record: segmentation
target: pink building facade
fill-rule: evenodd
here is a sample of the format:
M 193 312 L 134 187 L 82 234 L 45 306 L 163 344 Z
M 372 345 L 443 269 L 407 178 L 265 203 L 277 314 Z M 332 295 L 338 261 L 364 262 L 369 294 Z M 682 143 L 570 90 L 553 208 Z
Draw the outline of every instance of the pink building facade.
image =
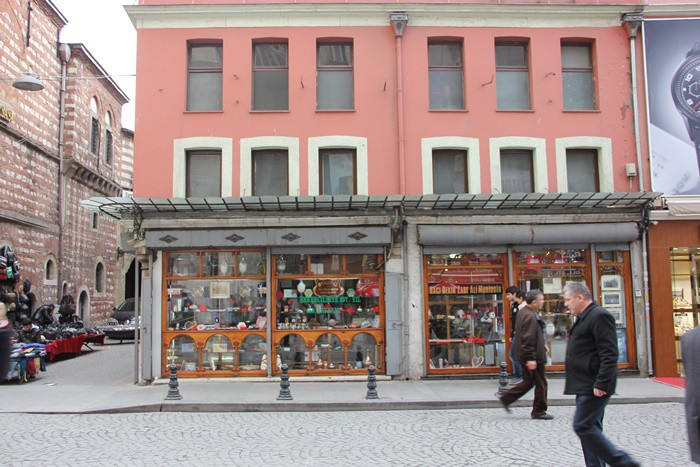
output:
M 630 55 L 630 29 L 622 17 L 640 10 L 640 2 L 517 3 L 333 3 L 144 1 L 126 9 L 138 31 L 136 151 L 133 204 L 118 200 L 94 202 L 94 208 L 134 221 L 134 245 L 147 263 L 143 321 L 152 332 L 144 334 L 143 378 L 162 376 L 173 363 L 185 377 L 276 375 L 284 362 L 293 374 L 362 374 L 371 363 L 380 373 L 407 378 L 497 372 L 507 357 L 511 324 L 504 293 L 507 286 L 544 290 L 550 370 L 562 370 L 569 319 L 558 296 L 566 281 L 584 281 L 617 318 L 621 369 L 645 372 L 647 356 L 639 225 L 652 195 L 639 192 L 648 163 L 638 157 Z

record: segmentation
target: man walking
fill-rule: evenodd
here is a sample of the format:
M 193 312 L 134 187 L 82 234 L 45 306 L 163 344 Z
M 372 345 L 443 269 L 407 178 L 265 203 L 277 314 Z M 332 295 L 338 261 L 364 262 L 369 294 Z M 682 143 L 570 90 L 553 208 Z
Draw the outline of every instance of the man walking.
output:
M 576 395 L 576 408 L 573 424 L 574 430 L 580 439 L 585 461 L 587 467 L 604 467 L 606 463 L 612 466 L 639 466 L 627 453 L 615 447 L 603 434 L 603 420 L 605 408 L 616 387 L 617 373 L 618 351 L 614 317 L 606 310 L 593 301 L 590 291 L 584 284 L 577 282 L 570 282 L 563 289 L 565 305 L 571 313 L 577 318 L 570 332 L 566 353 L 565 369 L 566 375 L 564 394 Z
M 513 348 L 514 350 L 513 342 L 517 313 L 522 304 L 524 304 L 524 295 L 516 286 L 509 286 L 506 290 L 506 297 L 510 305 L 510 324 L 511 328 L 509 357 L 512 363 L 514 378 L 519 381 L 522 380 L 522 368 L 519 361 L 514 357 Z
M 681 340 L 681 344 L 682 356 L 686 379 L 686 391 L 685 404 L 688 439 L 691 455 L 691 460 L 696 463 L 700 464 L 700 327 L 697 327 L 685 333 Z
M 555 418 L 547 413 L 547 382 L 545 377 L 546 353 L 543 331 L 543 327 L 540 323 L 541 319 L 537 313 L 544 303 L 544 294 L 539 290 L 535 289 L 527 292 L 525 296 L 525 301 L 527 305 L 517 312 L 516 327 L 513 341 L 514 355 L 521 363 L 523 370 L 523 380 L 517 385 L 498 396 L 506 411 L 510 412 L 509 406 L 525 394 L 534 386 L 535 393 L 531 418 L 541 420 L 550 420 Z

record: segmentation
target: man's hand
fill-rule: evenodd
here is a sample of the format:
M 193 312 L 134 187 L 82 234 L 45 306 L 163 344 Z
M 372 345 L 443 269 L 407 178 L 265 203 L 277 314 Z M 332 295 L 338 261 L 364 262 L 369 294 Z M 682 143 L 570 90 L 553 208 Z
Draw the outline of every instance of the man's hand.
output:
M 594 396 L 599 397 L 605 396 L 608 393 L 598 388 L 593 388 Z
M 535 361 L 527 361 L 526 363 L 526 367 L 530 370 L 536 370 L 537 368 L 537 362 Z

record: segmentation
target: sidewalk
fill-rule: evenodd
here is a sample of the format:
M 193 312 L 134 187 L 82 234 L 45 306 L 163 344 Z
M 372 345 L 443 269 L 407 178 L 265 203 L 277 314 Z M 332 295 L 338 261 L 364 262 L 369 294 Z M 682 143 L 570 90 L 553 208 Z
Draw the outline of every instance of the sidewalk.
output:
M 494 408 L 502 407 L 493 395 L 499 387 L 496 380 L 377 381 L 378 400 L 366 400 L 367 385 L 365 381 L 339 382 L 300 382 L 290 378 L 292 401 L 276 401 L 280 388 L 278 379 L 272 379 L 268 382 L 249 382 L 244 379 L 223 381 L 213 380 L 180 380 L 179 390 L 184 399 L 177 401 L 164 401 L 168 391 L 168 384 L 154 384 L 146 386 L 127 384 L 109 386 L 98 383 L 77 385 L 54 383 L 43 383 L 39 380 L 19 385 L 0 385 L 0 413 L 84 414 L 95 413 L 166 412 L 230 412 L 392 410 L 431 409 Z M 684 390 L 655 382 L 645 378 L 619 378 L 617 392 L 610 402 L 614 404 L 637 404 L 684 401 Z M 574 397 L 562 395 L 564 379 L 549 379 L 549 402 L 551 406 L 574 405 Z M 532 391 L 514 406 L 527 406 L 532 403 Z

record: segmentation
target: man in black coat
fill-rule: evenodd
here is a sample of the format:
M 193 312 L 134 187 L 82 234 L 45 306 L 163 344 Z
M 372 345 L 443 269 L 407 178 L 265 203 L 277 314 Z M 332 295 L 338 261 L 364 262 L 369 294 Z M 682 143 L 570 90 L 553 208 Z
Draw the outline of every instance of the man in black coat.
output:
M 527 292 L 525 299 L 527 305 L 517 312 L 516 326 L 513 341 L 514 356 L 519 360 L 523 368 L 523 380 L 517 385 L 498 396 L 505 409 L 509 412 L 509 406 L 525 394 L 534 386 L 535 392 L 531 419 L 548 420 L 554 419 L 552 415 L 547 414 L 547 392 L 548 386 L 545 375 L 545 369 L 547 358 L 543 329 L 540 316 L 536 313 L 544 305 L 544 296 L 540 290 L 533 289 Z
M 576 395 L 576 410 L 573 423 L 574 432 L 580 437 L 586 467 L 604 467 L 606 463 L 612 466 L 639 466 L 627 453 L 615 447 L 603 434 L 603 419 L 606 405 L 615 390 L 617 378 L 618 349 L 614 317 L 606 310 L 593 301 L 590 291 L 584 284 L 577 282 L 570 282 L 563 289 L 565 305 L 572 314 L 578 318 L 571 329 L 567 345 L 565 366 L 566 376 L 564 393 Z
M 682 357 L 686 378 L 686 394 L 685 403 L 688 438 L 689 445 L 691 453 L 691 460 L 696 463 L 700 464 L 700 327 L 696 327 L 683 335 L 681 342 Z

